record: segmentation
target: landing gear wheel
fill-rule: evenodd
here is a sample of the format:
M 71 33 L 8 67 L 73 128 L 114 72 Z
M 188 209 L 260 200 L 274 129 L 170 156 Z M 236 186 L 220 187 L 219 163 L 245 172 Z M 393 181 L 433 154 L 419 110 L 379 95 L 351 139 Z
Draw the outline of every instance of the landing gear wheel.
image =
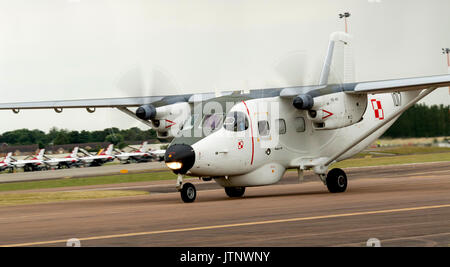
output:
M 228 196 L 233 198 L 234 197 L 242 197 L 244 195 L 245 191 L 245 187 L 225 187 L 225 191 Z
M 345 192 L 347 187 L 347 177 L 344 171 L 340 169 L 336 168 L 328 172 L 326 179 L 327 187 L 330 193 L 338 193 Z
M 180 191 L 180 192 L 182 200 L 186 203 L 191 203 L 195 201 L 196 197 L 196 189 L 194 185 L 190 183 L 185 183 Z

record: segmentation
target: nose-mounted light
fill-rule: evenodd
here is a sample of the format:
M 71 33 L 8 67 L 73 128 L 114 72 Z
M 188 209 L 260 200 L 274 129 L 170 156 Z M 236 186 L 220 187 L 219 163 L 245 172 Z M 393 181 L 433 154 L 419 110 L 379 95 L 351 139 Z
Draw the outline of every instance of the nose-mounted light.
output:
M 174 144 L 167 148 L 165 155 L 165 162 L 168 167 L 176 174 L 184 174 L 188 171 L 194 166 L 195 160 L 195 153 L 193 149 L 190 145 L 182 144 Z
M 166 162 L 167 167 L 173 170 L 178 170 L 182 168 L 183 164 L 180 162 Z

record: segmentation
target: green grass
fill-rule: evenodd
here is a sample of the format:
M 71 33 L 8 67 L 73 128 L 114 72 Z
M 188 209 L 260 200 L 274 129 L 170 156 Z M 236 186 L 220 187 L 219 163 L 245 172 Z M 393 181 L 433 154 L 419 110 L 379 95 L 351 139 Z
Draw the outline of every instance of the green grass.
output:
M 342 168 L 355 167 L 374 166 L 395 165 L 399 164 L 420 163 L 433 162 L 450 161 L 450 152 L 446 153 L 422 154 L 409 155 L 395 156 L 389 156 L 375 157 L 367 156 L 364 158 L 352 158 L 332 165 L 330 168 Z
M 16 193 L 0 194 L 0 206 L 22 205 L 27 204 L 31 204 L 44 203 L 66 201 L 81 200 L 94 199 L 109 198 L 122 197 L 143 195 L 147 195 L 149 193 L 144 191 L 113 190 L 105 191 L 88 191 L 66 192 L 50 192 L 28 193 Z
M 443 153 L 450 152 L 450 148 L 432 147 L 425 147 L 411 146 L 407 146 L 405 147 L 401 147 L 389 148 L 381 150 L 378 152 L 400 155 L 425 154 L 436 153 Z
M 81 178 L 71 178 L 50 180 L 36 181 L 22 182 L 6 183 L 0 184 L 0 191 L 8 191 L 25 190 L 34 189 L 57 188 L 63 187 L 84 186 L 92 185 L 113 184 L 137 182 L 141 182 L 163 180 L 176 179 L 176 175 L 168 171 L 163 172 L 142 173 L 136 174 L 125 174 L 106 176 L 93 177 Z
M 395 155 L 405 155 L 422 154 L 443 153 L 450 152 L 450 148 L 430 147 L 407 146 L 401 146 L 403 147 L 381 148 L 377 148 L 369 150 L 364 151 L 354 156 L 353 158 L 363 158 L 367 156 L 380 157 L 390 156 Z

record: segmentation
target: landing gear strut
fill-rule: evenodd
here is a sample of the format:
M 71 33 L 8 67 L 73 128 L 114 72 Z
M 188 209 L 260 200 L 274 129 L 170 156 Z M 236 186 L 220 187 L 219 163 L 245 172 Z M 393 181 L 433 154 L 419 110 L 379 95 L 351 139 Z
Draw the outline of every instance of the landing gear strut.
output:
M 336 168 L 328 172 L 326 179 L 326 184 L 329 191 L 329 192 L 334 193 L 338 193 L 345 192 L 347 187 L 347 177 L 344 171 L 341 169 Z
M 245 187 L 225 187 L 225 191 L 228 196 L 233 198 L 234 197 L 242 197 L 244 195 L 245 191 Z

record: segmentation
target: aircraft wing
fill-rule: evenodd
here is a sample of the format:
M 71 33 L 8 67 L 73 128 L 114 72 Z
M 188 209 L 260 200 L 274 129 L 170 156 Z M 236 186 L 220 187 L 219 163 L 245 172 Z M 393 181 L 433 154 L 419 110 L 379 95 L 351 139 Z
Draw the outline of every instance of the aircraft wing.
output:
M 450 75 L 442 75 L 438 76 L 422 77 L 379 81 L 371 82 L 364 82 L 344 85 L 344 91 L 348 93 L 362 93 L 373 94 L 394 92 L 416 90 L 420 90 L 430 88 L 437 88 L 441 87 L 450 86 Z
M 0 104 L 0 110 L 9 109 L 40 109 L 63 108 L 94 108 L 117 107 L 137 107 L 142 105 L 151 103 L 163 100 L 164 97 L 157 97 L 139 97 L 117 98 L 93 99 L 71 100 L 54 101 L 26 102 L 10 103 Z
M 131 107 L 138 107 L 147 104 L 153 104 L 156 106 L 162 106 L 172 104 L 178 102 L 188 102 L 192 103 L 200 101 L 204 101 L 216 97 L 216 93 L 204 93 L 200 94 L 173 95 L 165 96 L 157 96 L 135 97 L 110 98 L 96 99 L 65 100 L 49 101 L 24 102 L 10 103 L 6 103 L 0 104 L 0 110 L 10 110 L 33 109 L 55 109 L 78 108 L 87 108 L 91 109 L 98 108 L 108 108 Z M 220 95 L 230 95 L 234 92 L 221 92 Z
M 369 82 L 364 82 L 343 84 L 312 86 L 303 86 L 284 88 L 277 88 L 250 90 L 248 95 L 255 98 L 281 96 L 282 97 L 294 97 L 300 94 L 310 94 L 314 97 L 343 91 L 347 93 L 366 94 L 373 94 L 414 90 L 418 90 L 430 88 L 436 88 L 450 86 L 450 75 L 399 79 Z M 22 109 L 54 109 L 77 108 L 88 108 L 86 109 L 103 108 L 137 107 L 147 104 L 151 104 L 157 107 L 171 104 L 179 102 L 187 102 L 192 103 L 200 101 L 205 101 L 217 97 L 216 93 L 204 93 L 200 94 L 195 94 L 164 96 L 131 97 L 115 98 L 93 99 L 53 101 L 28 102 L 8 103 L 0 104 L 0 110 L 13 110 L 15 113 Z M 220 96 L 230 95 L 238 91 L 219 92 Z

